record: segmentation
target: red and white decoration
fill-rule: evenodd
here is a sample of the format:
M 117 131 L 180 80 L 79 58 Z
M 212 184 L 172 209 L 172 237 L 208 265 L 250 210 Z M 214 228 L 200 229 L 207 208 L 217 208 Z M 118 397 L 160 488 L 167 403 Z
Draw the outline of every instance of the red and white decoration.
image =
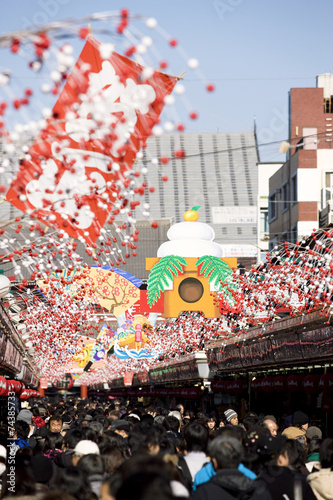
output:
M 76 64 L 69 77 L 44 127 L 29 150 L 29 159 L 25 159 L 6 196 L 7 201 L 45 223 L 90 244 L 96 241 L 121 190 L 129 186 L 128 174 L 139 150 L 143 147 L 157 122 L 167 97 L 179 79 L 144 67 L 98 43 L 94 38 L 89 37 Z

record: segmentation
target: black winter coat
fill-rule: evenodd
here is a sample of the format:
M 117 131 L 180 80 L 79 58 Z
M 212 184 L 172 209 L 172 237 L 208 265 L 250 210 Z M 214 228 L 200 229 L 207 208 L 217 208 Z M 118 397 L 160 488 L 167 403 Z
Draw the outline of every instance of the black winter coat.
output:
M 317 500 L 310 486 L 306 480 L 306 476 L 294 471 L 287 467 L 275 466 L 264 467 L 257 480 L 262 486 L 266 486 L 267 489 L 271 494 L 273 500 L 283 500 L 287 497 L 291 500 L 295 500 L 295 493 L 296 489 L 299 489 L 300 498 L 304 500 Z
M 218 471 L 216 475 L 212 477 L 209 481 L 199 486 L 193 494 L 193 500 L 235 500 L 235 498 L 239 500 L 272 500 L 270 494 L 266 488 L 260 488 L 260 484 L 256 480 L 252 480 L 247 477 L 237 469 L 223 469 Z

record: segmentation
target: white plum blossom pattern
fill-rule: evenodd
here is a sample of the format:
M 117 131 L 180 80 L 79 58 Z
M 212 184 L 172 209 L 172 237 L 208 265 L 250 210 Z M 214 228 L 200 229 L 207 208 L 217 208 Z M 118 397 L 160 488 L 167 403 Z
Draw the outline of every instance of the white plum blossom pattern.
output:
M 98 188 L 101 195 L 105 190 L 105 179 L 99 172 L 92 172 L 88 178 L 85 173 L 85 168 L 88 166 L 87 161 L 83 161 L 82 155 L 74 155 L 76 160 L 75 165 L 75 173 L 67 170 L 61 177 L 57 184 L 56 175 L 58 171 L 58 166 L 52 158 L 42 162 L 41 165 L 43 172 L 38 179 L 33 180 L 28 183 L 26 189 L 26 196 L 31 205 L 38 210 L 49 210 L 50 205 L 44 207 L 43 200 L 50 202 L 55 210 L 64 218 L 71 217 L 75 217 L 76 223 L 76 227 L 83 229 L 89 228 L 92 224 L 94 219 L 94 214 L 87 205 L 78 208 L 74 197 L 88 195 L 91 191 L 90 187 L 94 189 Z
M 77 110 L 77 118 L 67 121 L 65 126 L 67 134 L 76 142 L 85 141 L 92 139 L 102 139 L 109 134 L 112 126 L 116 138 L 111 145 L 111 154 L 115 157 L 119 157 L 119 149 L 126 144 L 138 120 L 138 112 L 144 114 L 148 112 L 150 104 L 154 102 L 156 94 L 152 86 L 147 84 L 138 84 L 128 77 L 125 84 L 121 82 L 112 65 L 109 61 L 103 61 L 100 73 L 90 73 L 89 78 L 89 87 L 86 94 L 81 96 L 82 103 Z M 119 120 L 119 112 L 123 119 Z

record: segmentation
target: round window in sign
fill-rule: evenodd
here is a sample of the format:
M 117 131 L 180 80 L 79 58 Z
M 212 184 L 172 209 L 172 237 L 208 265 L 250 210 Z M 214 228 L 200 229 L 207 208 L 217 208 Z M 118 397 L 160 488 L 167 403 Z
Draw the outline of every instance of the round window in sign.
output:
M 204 289 L 202 284 L 198 279 L 189 277 L 185 279 L 180 283 L 178 291 L 179 295 L 184 302 L 190 303 L 194 303 L 200 300 L 204 292 Z

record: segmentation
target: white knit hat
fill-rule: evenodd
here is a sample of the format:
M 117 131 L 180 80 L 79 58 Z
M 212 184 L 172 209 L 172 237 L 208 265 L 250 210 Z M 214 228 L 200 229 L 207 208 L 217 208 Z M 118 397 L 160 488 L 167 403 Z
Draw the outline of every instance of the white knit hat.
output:
M 224 412 L 224 416 L 225 415 L 227 421 L 229 422 L 234 418 L 238 416 L 236 412 L 234 410 L 230 409 L 229 409 Z

